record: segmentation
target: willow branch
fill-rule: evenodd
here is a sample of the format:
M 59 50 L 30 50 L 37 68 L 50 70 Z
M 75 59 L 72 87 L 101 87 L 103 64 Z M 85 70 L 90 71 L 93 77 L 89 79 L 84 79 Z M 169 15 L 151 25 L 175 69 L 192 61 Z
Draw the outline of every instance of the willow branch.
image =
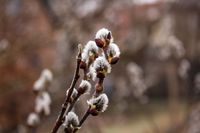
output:
M 70 111 L 71 111 L 75 104 L 78 99 L 81 95 L 78 93 L 78 94 L 74 99 L 72 103 L 70 105 L 67 111 L 68 114 Z
M 90 109 L 90 105 L 88 109 L 89 110 L 87 110 L 82 118 L 79 123 L 78 127 L 81 127 L 82 125 L 88 117 L 90 115 L 89 111 Z M 78 128 L 74 130 L 73 133 L 76 133 L 78 130 Z
M 80 128 L 85 121 L 89 115 L 90 113 L 89 114 L 90 106 L 87 111 L 85 113 L 82 119 L 80 121 L 79 126 Z
M 78 53 L 76 61 L 77 60 L 76 68 L 73 78 L 72 82 L 70 86 L 68 94 L 63 104 L 62 103 L 62 108 L 60 113 L 52 130 L 51 133 L 57 133 L 58 130 L 61 125 L 62 125 L 63 121 L 63 117 L 67 109 L 68 104 L 70 100 L 70 98 L 72 94 L 72 93 L 77 81 L 78 81 L 79 77 L 80 77 L 79 73 L 81 58 L 81 47 L 79 44 L 78 49 Z

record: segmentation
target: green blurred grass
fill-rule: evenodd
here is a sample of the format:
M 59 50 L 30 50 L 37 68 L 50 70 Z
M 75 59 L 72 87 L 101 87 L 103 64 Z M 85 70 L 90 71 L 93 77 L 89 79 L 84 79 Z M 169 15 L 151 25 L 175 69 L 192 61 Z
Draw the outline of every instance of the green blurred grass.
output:
M 126 118 L 120 118 L 120 117 L 112 121 L 105 124 L 102 128 L 103 133 L 158 133 L 156 132 L 162 133 L 167 131 L 172 125 L 169 108 L 168 109 L 167 103 L 159 102 L 161 103 L 157 102 L 152 104 L 144 106 L 140 106 L 140 108 L 135 109 L 134 105 L 133 108 L 134 108 L 132 111 L 132 115 L 126 116 Z M 187 107 L 186 109 L 186 104 L 183 103 L 179 105 L 178 110 L 177 118 L 180 123 L 185 119 L 186 115 Z

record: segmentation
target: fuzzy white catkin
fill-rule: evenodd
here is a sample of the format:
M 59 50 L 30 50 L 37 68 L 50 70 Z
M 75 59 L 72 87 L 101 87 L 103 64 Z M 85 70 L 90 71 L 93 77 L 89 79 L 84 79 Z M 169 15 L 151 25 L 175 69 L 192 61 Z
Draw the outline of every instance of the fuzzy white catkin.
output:
M 97 58 L 94 62 L 94 69 L 96 70 L 100 68 L 108 71 L 105 72 L 110 73 L 111 71 L 111 66 L 105 58 L 104 56 L 101 56 Z
M 174 36 L 170 36 L 168 40 L 171 46 L 171 49 L 174 55 L 178 58 L 180 58 L 184 56 L 185 52 L 185 48 L 184 48 L 182 43 L 178 38 Z
M 89 76 L 94 82 L 96 79 L 96 75 L 97 77 L 96 71 L 93 66 L 92 64 L 89 69 L 89 71 L 87 75 L 89 75 Z
M 145 80 L 143 76 L 143 71 L 141 67 L 135 63 L 133 62 L 132 62 L 127 65 L 127 69 L 128 75 L 130 79 L 132 88 L 135 88 L 130 91 L 131 92 L 132 92 L 134 96 L 140 100 L 140 102 L 144 103 L 148 102 L 148 98 L 144 95 L 144 93 L 147 89 L 147 84 L 146 86 Z
M 120 50 L 118 46 L 114 43 L 110 43 L 108 47 L 107 53 L 108 55 L 111 54 L 114 56 L 112 57 L 119 57 L 120 55 Z
M 87 62 L 89 58 L 90 54 L 94 52 L 94 53 L 98 53 L 98 49 L 99 49 L 94 41 L 89 41 L 85 46 L 82 53 L 82 60 Z
M 102 38 L 108 35 L 109 31 L 109 30 L 105 28 L 101 28 L 103 29 L 98 30 L 95 36 L 95 38 Z
M 170 58 L 172 56 L 177 57 L 175 58 L 180 58 L 184 56 L 185 52 L 185 49 L 181 41 L 175 36 L 171 35 L 172 36 L 168 36 L 164 42 L 159 42 L 158 41 L 159 45 L 154 45 L 154 48 L 158 49 L 157 50 L 157 54 L 160 59 L 163 60 Z
M 132 62 L 127 65 L 127 70 L 130 75 L 136 77 L 142 77 L 143 72 L 141 68 L 140 69 L 140 65 L 139 67 L 136 63 Z
M 63 126 L 68 127 L 71 125 L 74 127 L 78 126 L 79 125 L 79 121 L 78 117 L 75 113 L 71 111 L 72 112 L 70 112 L 65 116 L 65 120 L 63 124 Z
M 51 100 L 50 96 L 47 92 L 43 92 L 37 96 L 36 99 L 35 111 L 38 113 L 40 113 L 44 112 L 45 115 L 49 115 L 50 113 L 50 108 Z
M 86 80 L 82 80 L 79 87 L 82 88 L 86 89 L 85 90 L 85 93 L 89 93 L 91 90 L 91 83 L 90 82 Z
M 39 124 L 40 120 L 40 119 L 37 113 L 30 113 L 27 119 L 27 125 L 31 126 L 35 126 Z
M 45 83 L 47 82 L 51 82 L 53 80 L 53 76 L 52 72 L 48 69 L 44 69 L 41 74 L 39 79 L 35 82 L 33 86 L 33 90 L 39 91 L 45 89 Z
M 41 90 L 45 88 L 45 83 L 44 78 L 40 77 L 34 84 L 33 86 L 33 90 L 37 91 Z
M 111 33 L 108 29 L 104 28 L 103 28 L 99 30 L 98 30 L 95 36 L 95 39 L 105 39 L 109 33 L 110 32 Z M 113 38 L 111 35 L 111 42 L 113 42 Z
M 6 50 L 9 46 L 10 45 L 8 40 L 7 39 L 4 39 L 0 40 L 0 52 Z
M 183 78 L 183 79 L 188 77 L 188 72 L 190 68 L 190 63 L 187 59 L 183 59 L 180 64 L 180 65 L 178 69 L 178 73 L 181 78 Z
M 53 76 L 52 72 L 48 69 L 44 69 L 42 72 L 41 77 L 44 77 L 44 79 L 50 82 L 53 80 Z
M 107 109 L 109 100 L 108 99 L 107 95 L 103 93 L 104 94 L 100 94 L 98 97 L 94 98 L 91 99 L 87 101 L 88 105 L 93 106 L 93 105 L 97 105 L 100 106 L 101 110 L 98 110 L 102 112 L 103 112 Z

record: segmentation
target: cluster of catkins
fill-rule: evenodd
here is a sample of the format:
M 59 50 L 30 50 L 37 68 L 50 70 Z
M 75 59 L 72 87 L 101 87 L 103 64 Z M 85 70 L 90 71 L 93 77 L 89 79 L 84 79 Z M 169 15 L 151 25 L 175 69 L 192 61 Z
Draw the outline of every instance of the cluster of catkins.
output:
M 145 96 L 145 92 L 148 88 L 147 84 L 145 83 L 145 79 L 143 75 L 143 69 L 137 64 L 133 62 L 130 62 L 127 66 L 127 70 L 130 82 L 131 87 L 135 89 L 132 90 L 134 96 L 142 103 L 146 103 L 148 99 L 146 95 Z
M 35 105 L 34 112 L 30 113 L 27 119 L 27 125 L 32 128 L 37 127 L 40 122 L 40 117 L 43 115 L 49 115 L 50 113 L 50 108 L 51 100 L 50 96 L 48 92 L 48 88 L 50 84 L 53 79 L 53 76 L 51 71 L 47 69 L 44 69 L 41 74 L 38 80 L 34 83 L 33 90 L 36 96 L 35 101 Z
M 75 113 L 71 111 L 72 107 L 73 106 L 68 106 L 68 112 L 66 113 L 65 120 L 63 124 L 65 127 L 65 132 L 67 132 L 71 133 L 77 131 L 81 126 L 85 120 L 89 115 L 96 116 L 100 113 L 105 111 L 108 105 L 108 99 L 107 95 L 102 91 L 104 91 L 103 82 L 107 74 L 111 72 L 111 66 L 117 63 L 119 59 L 120 53 L 119 47 L 113 42 L 113 38 L 112 33 L 108 29 L 102 28 L 97 32 L 95 37 L 95 41 L 90 41 L 87 43 L 82 51 L 81 56 L 80 69 L 82 69 L 84 75 L 82 80 L 78 88 L 76 90 L 74 87 L 71 97 L 71 102 L 70 100 L 71 105 L 76 102 L 79 97 L 84 94 L 86 94 L 90 92 L 92 87 L 91 82 L 92 81 L 96 82 L 94 93 L 93 92 L 92 98 L 87 101 L 88 107 L 88 109 L 82 119 L 79 121 L 78 117 Z M 68 96 L 68 91 L 67 94 Z

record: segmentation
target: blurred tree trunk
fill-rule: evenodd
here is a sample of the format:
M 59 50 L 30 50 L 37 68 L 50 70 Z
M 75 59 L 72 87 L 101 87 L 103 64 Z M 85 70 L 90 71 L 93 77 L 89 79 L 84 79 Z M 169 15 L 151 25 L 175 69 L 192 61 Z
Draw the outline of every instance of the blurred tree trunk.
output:
M 177 70 L 177 64 L 172 60 L 168 60 L 170 61 L 167 61 L 165 65 L 166 65 L 166 75 L 168 86 L 168 95 L 170 115 L 170 119 L 172 124 L 171 125 L 172 131 L 175 132 L 175 130 L 179 123 L 179 117 L 178 113 L 179 115 L 180 100 L 179 93 L 180 95 L 179 91 L 180 92 L 178 79 Z
M 196 56 L 198 56 L 198 44 L 199 46 L 197 38 L 199 37 L 197 36 L 198 30 L 198 15 L 196 13 L 192 13 L 190 14 L 189 14 L 188 18 L 189 22 L 188 20 L 187 25 L 189 25 L 189 39 L 190 37 L 188 44 L 189 42 L 188 53 L 190 55 L 188 55 L 191 60 L 195 59 Z

